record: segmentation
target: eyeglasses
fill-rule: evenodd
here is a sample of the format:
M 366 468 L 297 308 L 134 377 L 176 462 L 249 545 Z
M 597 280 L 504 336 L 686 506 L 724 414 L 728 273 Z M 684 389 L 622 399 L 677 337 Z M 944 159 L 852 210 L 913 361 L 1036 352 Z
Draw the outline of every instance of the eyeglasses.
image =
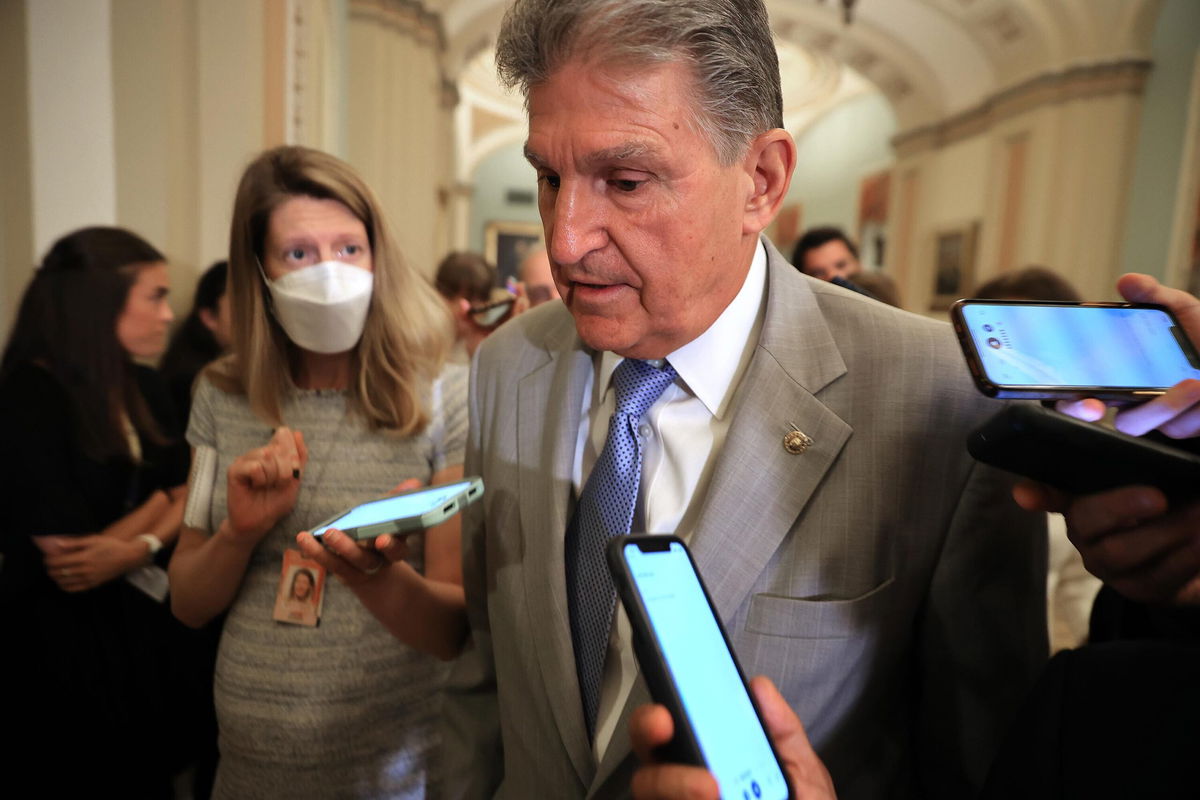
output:
M 481 328 L 492 328 L 501 323 L 511 311 L 516 298 L 507 298 L 481 305 L 473 306 L 469 309 L 469 314 L 473 322 Z

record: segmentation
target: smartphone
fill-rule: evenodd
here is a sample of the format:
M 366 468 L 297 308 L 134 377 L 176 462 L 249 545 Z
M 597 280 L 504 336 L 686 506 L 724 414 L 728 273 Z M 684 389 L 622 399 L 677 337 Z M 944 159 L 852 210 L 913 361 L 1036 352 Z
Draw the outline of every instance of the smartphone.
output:
M 782 800 L 792 796 L 777 754 L 769 738 L 727 637 L 686 545 L 675 536 L 661 535 L 618 536 L 609 543 L 606 555 L 622 603 L 631 622 L 636 657 L 655 701 L 670 709 L 676 733 L 665 754 L 670 760 L 707 767 L 716 776 L 722 797 Z
M 967 299 L 957 301 L 951 308 L 952 322 L 977 387 L 986 395 L 999 398 L 1076 399 L 1087 397 L 1132 401 L 1159 395 L 1185 378 L 1200 378 L 1200 357 L 1172 314 L 1164 307 L 1150 304 L 1042 302 Z
M 1200 497 L 1200 455 L 1144 437 L 1135 437 L 1034 404 L 1015 404 L 1002 410 L 968 436 L 968 452 L 977 460 L 1075 494 L 1089 494 L 1128 485 L 1148 485 L 1160 488 L 1172 501 L 1186 501 Z
M 334 528 L 357 540 L 369 540 L 383 534 L 399 533 L 432 527 L 450 518 L 483 494 L 483 480 L 479 477 L 470 477 L 459 481 L 422 488 L 384 497 L 356 506 L 321 523 L 310 532 L 319 539 L 329 528 Z

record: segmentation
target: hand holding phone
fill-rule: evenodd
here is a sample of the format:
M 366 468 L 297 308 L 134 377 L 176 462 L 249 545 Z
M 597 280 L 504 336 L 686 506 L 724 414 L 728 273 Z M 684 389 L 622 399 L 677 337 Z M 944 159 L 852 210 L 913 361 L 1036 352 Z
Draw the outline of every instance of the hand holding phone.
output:
M 480 477 L 469 477 L 460 481 L 416 489 L 376 499 L 352 508 L 321 523 L 310 532 L 318 541 L 329 528 L 334 528 L 357 540 L 370 540 L 382 535 L 430 528 L 448 519 L 483 495 L 483 483 Z
M 985 300 L 960 300 L 951 308 L 951 318 L 972 375 L 980 391 L 990 396 L 1005 398 L 1055 399 L 1099 398 L 1129 402 L 1158 396 L 1185 379 L 1200 378 L 1200 356 L 1171 311 L 1160 305 L 1129 303 L 1081 303 Z
M 634 773 L 631 788 L 634 800 L 681 800 L 701 797 L 720 798 L 720 788 L 712 774 L 700 767 L 688 767 L 656 760 L 655 753 L 669 742 L 674 732 L 673 721 L 667 709 L 660 705 L 646 705 L 635 709 L 630 719 L 631 746 L 643 765 Z M 794 711 L 767 677 L 758 676 L 750 680 L 750 689 L 761 713 L 766 729 L 780 756 L 792 794 L 807 800 L 836 800 L 832 779 L 813 749 L 801 722 Z
M 714 775 L 724 798 L 747 796 L 761 800 L 780 800 L 793 797 L 779 758 L 767 733 L 727 637 L 685 544 L 674 535 L 616 537 L 608 544 L 607 557 L 617 590 L 631 623 L 637 660 L 655 701 L 669 709 L 675 734 L 664 752 L 668 760 L 705 767 Z

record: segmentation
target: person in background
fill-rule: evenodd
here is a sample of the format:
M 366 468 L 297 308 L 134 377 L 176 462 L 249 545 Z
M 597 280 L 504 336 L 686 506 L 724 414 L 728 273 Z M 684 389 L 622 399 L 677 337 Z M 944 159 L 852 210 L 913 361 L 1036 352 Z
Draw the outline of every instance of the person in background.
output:
M 166 257 L 137 235 L 120 228 L 92 226 L 61 237 L 47 252 L 24 294 L 0 367 L 0 491 L 5 519 L 0 528 L 0 643 L 0 700 L 6 731 L 4 780 L 12 792 L 58 797 L 101 795 L 154 798 L 171 796 L 171 776 L 194 759 L 202 726 L 203 678 L 190 668 L 194 635 L 174 621 L 163 601 L 167 588 L 164 574 L 152 566 L 159 551 L 176 541 L 183 509 L 188 455 L 159 375 L 138 363 L 161 354 L 172 317 Z
M 453 657 L 465 636 L 458 518 L 379 551 L 331 530 L 318 543 L 304 531 L 355 505 L 382 495 L 404 478 L 435 484 L 460 478 L 466 431 L 467 369 L 443 363 L 452 333 L 448 313 L 432 286 L 404 259 L 370 189 L 350 166 L 328 154 L 302 147 L 279 147 L 260 154 L 244 171 L 236 194 L 230 240 L 229 281 L 233 327 L 233 352 L 203 371 L 187 433 L 194 452 L 183 532 L 170 566 L 173 611 L 188 625 L 200 625 L 227 610 L 216 670 L 215 691 L 220 734 L 220 759 L 214 794 L 222 799 L 290 794 L 300 784 L 306 797 L 421 798 L 437 789 L 427 781 L 445 667 L 436 659 Z M 323 582 L 323 606 L 315 625 L 277 623 L 272 614 L 291 561 L 303 557 L 340 578 Z
M 878 271 L 861 271 L 853 280 L 853 288 L 864 294 L 888 305 L 899 308 L 903 308 L 898 287 L 893 279 L 885 273 Z
M 1054 271 L 1042 266 L 1029 266 L 1021 269 L 1002 273 L 981 284 L 972 296 L 983 299 L 1039 300 L 1053 301 L 1078 302 L 1082 299 L 1078 292 L 1068 280 Z
M 446 303 L 454 320 L 456 336 L 452 360 L 457 363 L 468 363 L 481 341 L 500 324 L 512 316 L 516 297 L 496 287 L 496 269 L 479 254 L 468 252 L 452 252 L 439 263 L 435 278 L 435 287 Z
M 180 421 L 185 425 L 190 413 L 191 399 L 196 377 L 203 368 L 224 353 L 230 346 L 230 322 L 229 299 L 226 290 L 228 263 L 220 260 L 208 268 L 197 283 L 192 309 L 173 335 L 158 368 L 166 381 Z
M 1065 521 L 1061 514 L 1051 513 L 1048 517 L 1048 533 L 1049 553 L 1047 581 L 1047 606 L 1051 653 L 1075 647 L 1086 641 L 1093 602 L 1101 586 L 1101 581 L 1086 570 L 1081 556 L 1068 539 Z M 1044 267 L 1032 266 L 995 276 L 978 287 L 972 296 L 981 299 L 1036 300 L 1078 302 L 1082 299 L 1073 286 L 1062 276 Z
M 481 342 L 499 326 L 528 308 L 529 303 L 522 284 L 503 289 L 496 286 L 496 269 L 480 255 L 469 252 L 455 252 L 448 255 L 440 262 L 435 281 L 435 286 L 446 302 L 455 321 L 456 339 L 452 360 L 459 363 L 467 363 Z
M 828 225 L 808 229 L 796 243 L 793 252 L 792 263 L 804 274 L 862 294 L 890 305 L 900 307 L 899 294 L 894 281 L 882 273 L 868 273 L 862 269 L 856 244 L 839 228 Z
M 539 246 L 527 255 L 522 261 L 519 267 L 519 278 L 525 288 L 531 307 L 553 300 L 561 300 L 557 285 L 554 280 L 547 252 L 544 246 Z
M 840 228 L 829 226 L 809 228 L 797 242 L 793 251 L 792 263 L 803 273 L 821 280 L 832 281 L 836 278 L 853 279 L 861 272 L 857 246 Z

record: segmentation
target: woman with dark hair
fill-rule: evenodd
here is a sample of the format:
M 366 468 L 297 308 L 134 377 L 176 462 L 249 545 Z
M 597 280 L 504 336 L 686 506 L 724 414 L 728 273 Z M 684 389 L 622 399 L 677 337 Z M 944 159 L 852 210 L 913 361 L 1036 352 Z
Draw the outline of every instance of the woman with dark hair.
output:
M 165 574 L 146 570 L 160 549 L 176 539 L 183 509 L 187 459 L 166 394 L 153 371 L 134 362 L 161 354 L 172 313 L 167 303 L 167 269 L 163 255 L 136 235 L 122 229 L 97 227 L 76 231 L 53 244 L 26 290 L 0 366 L 0 495 L 5 517 L 0 533 L 4 558 L 0 573 L 0 688 L 6 730 L 10 731 L 5 773 L 10 786 L 36 786 L 39 794 L 58 796 L 99 790 L 141 797 L 169 796 L 171 773 L 183 765 L 174 763 L 174 727 L 185 713 L 175 701 L 181 688 L 171 663 L 177 638 L 185 635 L 164 606 Z
M 228 261 L 218 261 L 208 268 L 198 282 L 192 309 L 172 336 L 166 352 L 158 368 L 167 383 L 180 423 L 186 423 L 190 411 L 192 392 L 196 377 L 203 368 L 220 356 L 228 349 L 230 341 L 230 323 L 229 298 L 226 290 Z

